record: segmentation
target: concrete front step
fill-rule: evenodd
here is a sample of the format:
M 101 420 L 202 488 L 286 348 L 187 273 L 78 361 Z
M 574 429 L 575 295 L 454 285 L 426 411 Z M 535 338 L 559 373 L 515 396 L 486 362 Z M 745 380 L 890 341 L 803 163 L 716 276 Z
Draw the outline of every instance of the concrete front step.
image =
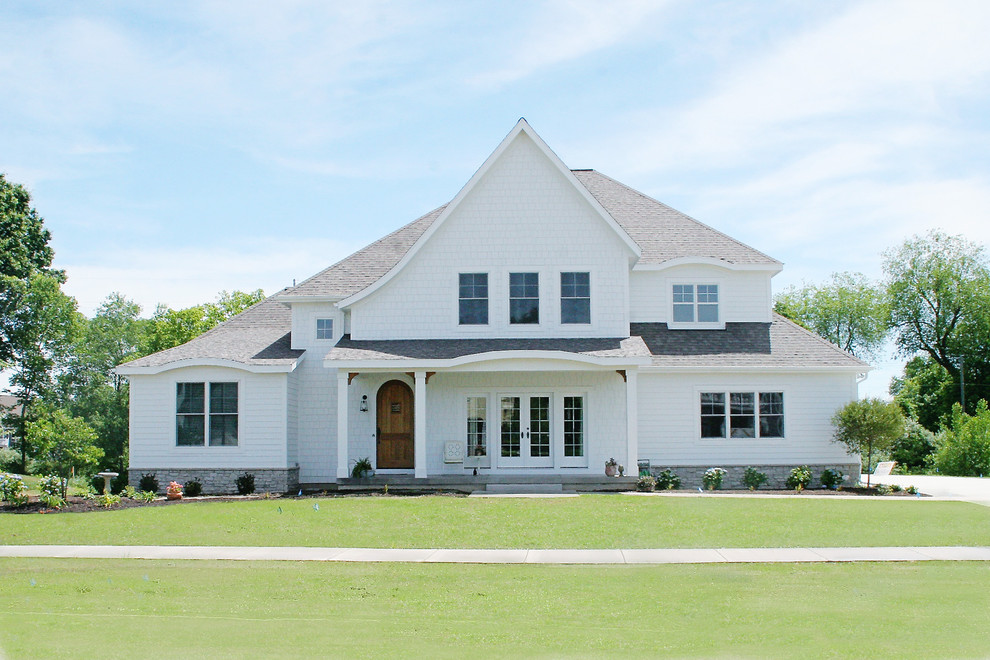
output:
M 540 494 L 563 493 L 564 489 L 562 483 L 487 483 L 482 492 L 505 494 Z

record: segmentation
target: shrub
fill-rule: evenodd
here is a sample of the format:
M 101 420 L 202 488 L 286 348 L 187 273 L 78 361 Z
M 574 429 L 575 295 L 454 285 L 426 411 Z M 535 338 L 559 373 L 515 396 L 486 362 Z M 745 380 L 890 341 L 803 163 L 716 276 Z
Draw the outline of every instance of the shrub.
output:
M 924 469 L 931 455 L 936 450 L 935 435 L 930 431 L 917 422 L 908 418 L 905 422 L 905 429 L 903 434 L 893 442 L 889 452 L 890 459 L 897 462 L 897 467 L 908 473 L 914 473 Z
M 151 491 L 142 491 L 137 493 L 134 499 L 142 502 L 149 503 L 154 501 L 157 496 L 155 492 Z
M 20 453 L 12 449 L 5 448 L 0 450 L 0 472 L 11 472 L 20 467 Z
M 706 490 L 715 490 L 721 488 L 724 477 L 727 471 L 725 469 L 718 467 L 712 467 L 705 472 L 702 478 L 702 482 Z
M 159 492 L 159 483 L 154 473 L 148 473 L 142 475 L 139 481 L 139 487 L 141 491 Z
M 120 504 L 121 500 L 120 494 L 106 493 L 98 496 L 96 499 L 100 506 L 108 509 Z
M 876 487 L 876 492 L 880 495 L 889 495 L 892 491 L 891 485 L 883 484 L 878 484 Z
M 27 503 L 28 498 L 24 484 L 21 478 L 10 474 L 0 473 L 0 500 L 5 501 L 15 506 L 21 506 Z
M 912 485 L 910 485 L 904 490 L 910 494 L 915 495 L 919 492 L 918 491 L 916 487 Z
M 844 476 L 842 472 L 838 470 L 827 469 L 826 468 L 821 475 L 821 483 L 824 488 L 832 490 L 836 490 L 843 480 Z
M 649 475 L 640 476 L 637 482 L 637 490 L 641 492 L 653 492 L 656 488 L 657 480 L 653 477 Z
M 62 496 L 63 488 L 62 479 L 55 475 L 45 475 L 39 481 L 39 499 L 46 507 L 58 509 L 65 505 L 66 501 Z
M 750 490 L 756 490 L 762 485 L 766 484 L 768 480 L 768 476 L 764 473 L 758 471 L 752 467 L 747 467 L 744 473 L 743 482 Z
M 681 481 L 678 475 L 668 468 L 659 473 L 656 478 L 656 488 L 660 490 L 670 490 L 679 489 L 681 485 Z
M 903 489 L 900 485 L 896 484 L 890 484 L 890 488 L 891 492 L 901 492 Z
M 809 486 L 812 480 L 812 474 L 809 467 L 806 465 L 792 469 L 786 483 L 787 488 L 799 491 L 803 490 Z
M 251 473 L 244 473 L 236 479 L 236 486 L 239 495 L 248 495 L 255 492 L 255 476 Z
M 137 489 L 132 486 L 126 485 L 123 491 L 124 496 L 132 500 L 137 498 L 137 493 L 138 493 Z
M 197 480 L 191 480 L 186 483 L 185 488 L 185 495 L 189 497 L 199 497 L 202 493 L 202 484 Z
M 366 457 L 356 461 L 352 469 L 351 476 L 353 478 L 365 478 L 373 469 L 369 458 Z
M 940 432 L 936 439 L 937 448 L 933 458 L 933 464 L 941 474 L 960 476 L 975 476 L 990 475 L 990 411 L 985 400 L 981 400 L 977 405 L 976 413 L 972 416 L 965 414 L 957 403 L 953 406 L 949 425 Z

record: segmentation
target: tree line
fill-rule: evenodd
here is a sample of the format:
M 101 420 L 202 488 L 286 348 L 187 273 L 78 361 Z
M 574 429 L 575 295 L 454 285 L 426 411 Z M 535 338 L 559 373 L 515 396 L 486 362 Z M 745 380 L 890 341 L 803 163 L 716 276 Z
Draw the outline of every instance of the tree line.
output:
M 836 273 L 825 283 L 791 287 L 775 297 L 775 310 L 845 350 L 867 361 L 877 357 L 891 340 L 899 356 L 908 358 L 902 374 L 891 381 L 889 391 L 900 414 L 901 433 L 886 446 L 887 456 L 912 469 L 935 469 L 942 473 L 978 476 L 990 474 L 990 417 L 986 402 L 990 397 L 990 263 L 985 247 L 961 237 L 933 230 L 925 235 L 911 237 L 882 255 L 883 278 L 875 282 L 859 273 Z
M 77 300 L 61 291 L 66 279 L 63 271 L 52 268 L 51 236 L 25 188 L 0 174 L 0 367 L 8 376 L 9 390 L 21 403 L 20 413 L 0 410 L 6 427 L 14 429 L 13 451 L 2 452 L 0 470 L 16 470 L 26 474 L 32 464 L 48 473 L 59 473 L 72 468 L 87 470 L 98 468 L 127 474 L 129 384 L 114 371 L 116 365 L 184 343 L 264 299 L 263 290 L 221 292 L 216 300 L 180 310 L 159 304 L 151 318 L 141 318 L 141 306 L 117 292 L 109 294 L 90 319 L 78 312 Z

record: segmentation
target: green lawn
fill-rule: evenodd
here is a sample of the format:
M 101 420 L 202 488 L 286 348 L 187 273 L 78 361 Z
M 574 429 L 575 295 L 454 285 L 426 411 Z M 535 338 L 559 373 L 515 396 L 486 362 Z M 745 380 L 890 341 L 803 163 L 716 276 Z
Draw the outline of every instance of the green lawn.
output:
M 208 658 L 273 657 L 658 657 L 955 657 L 987 657 L 986 632 L 990 627 L 990 565 L 981 562 L 890 564 L 623 566 L 444 565 L 33 559 L 0 559 L 0 656 L 9 658 L 102 656 Z
M 914 500 L 833 500 L 794 498 L 770 499 L 631 497 L 618 495 L 586 495 L 575 499 L 488 499 L 439 496 L 421 497 L 366 497 L 262 500 L 238 502 L 187 502 L 176 505 L 78 514 L 34 515 L 0 515 L 0 542 L 9 544 L 242 545 L 353 547 L 544 548 L 612 548 L 941 545 L 990 545 L 990 508 L 967 503 Z

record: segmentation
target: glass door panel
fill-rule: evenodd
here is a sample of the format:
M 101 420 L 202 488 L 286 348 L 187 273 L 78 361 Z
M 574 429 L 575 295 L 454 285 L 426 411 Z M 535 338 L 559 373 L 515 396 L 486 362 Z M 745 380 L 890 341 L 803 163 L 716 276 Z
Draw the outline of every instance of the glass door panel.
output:
M 500 434 L 501 456 L 505 458 L 518 458 L 521 454 L 521 418 L 520 397 L 504 396 L 501 399 L 501 430 Z
M 499 465 L 507 467 L 544 467 L 553 465 L 552 450 L 552 418 L 551 414 L 552 398 L 544 394 L 500 395 L 500 436 Z

